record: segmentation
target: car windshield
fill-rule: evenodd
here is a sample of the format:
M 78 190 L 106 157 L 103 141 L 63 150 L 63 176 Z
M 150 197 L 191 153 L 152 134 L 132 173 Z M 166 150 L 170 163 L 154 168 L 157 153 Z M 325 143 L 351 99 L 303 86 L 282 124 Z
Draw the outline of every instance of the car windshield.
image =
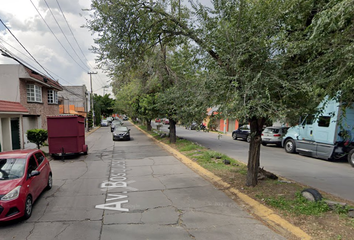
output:
M 108 121 L 106 120 L 102 120 L 102 123 L 108 123 Z
M 24 173 L 26 159 L 14 158 L 8 158 L 6 159 L 0 159 L 0 180 L 3 180 L 14 179 L 22 177 Z
M 115 131 L 123 132 L 127 132 L 129 130 L 125 127 L 120 127 L 116 126 L 115 129 Z

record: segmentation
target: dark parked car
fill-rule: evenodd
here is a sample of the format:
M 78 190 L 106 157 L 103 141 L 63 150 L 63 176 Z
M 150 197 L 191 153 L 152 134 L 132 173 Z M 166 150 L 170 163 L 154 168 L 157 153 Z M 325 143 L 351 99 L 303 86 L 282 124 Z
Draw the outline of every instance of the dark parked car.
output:
M 22 217 L 27 220 L 31 215 L 33 204 L 41 194 L 44 189 L 52 189 L 52 174 L 49 162 L 41 150 L 35 149 L 29 149 L 27 150 L 18 150 L 3 152 L 0 153 L 0 221 L 7 221 Z
M 128 127 L 122 126 L 116 126 L 116 127 L 113 132 L 113 141 L 120 140 L 130 140 L 130 129 L 126 128 Z
M 197 122 L 193 122 L 188 126 L 186 126 L 186 129 L 195 130 L 198 128 L 199 124 L 195 123 Z
M 277 146 L 281 146 L 282 139 L 285 134 L 287 133 L 288 127 L 282 127 L 278 126 L 280 127 L 268 127 L 263 130 L 262 135 L 262 145 L 265 146 L 268 144 L 276 144 Z
M 251 141 L 250 130 L 250 126 L 248 125 L 242 125 L 242 126 L 232 132 L 232 137 L 235 141 L 238 138 L 243 138 L 241 139 L 248 141 L 246 142 L 250 142 Z
M 113 132 L 116 126 L 120 126 L 123 125 L 123 122 L 119 120 L 114 120 L 111 124 L 111 132 Z

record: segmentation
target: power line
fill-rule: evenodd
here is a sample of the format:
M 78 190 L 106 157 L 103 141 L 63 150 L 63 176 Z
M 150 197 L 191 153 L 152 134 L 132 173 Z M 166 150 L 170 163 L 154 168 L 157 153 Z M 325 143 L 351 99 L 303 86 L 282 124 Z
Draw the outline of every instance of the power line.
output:
M 33 70 L 34 70 L 42 75 L 44 75 L 44 74 L 29 63 L 19 57 L 15 54 L 10 51 L 5 47 L 3 45 L 3 49 L 0 48 L 0 51 L 4 53 L 3 55 L 4 55 L 13 59 L 23 65 L 27 66 Z M 77 96 L 83 99 L 85 99 L 85 97 L 82 98 L 82 96 L 74 92 L 67 89 L 66 86 L 61 85 L 63 88 L 64 89 L 72 94 Z M 0 37 L 0 38 L 3 42 L 7 44 L 11 47 L 18 51 L 18 52 L 22 54 L 29 59 L 32 60 L 32 59 L 25 54 L 20 51 L 14 47 L 7 43 Z M 61 80 L 66 82 L 72 85 L 72 84 L 64 79 L 53 72 L 49 70 L 47 71 L 50 72 L 60 78 Z
M 42 75 L 45 75 L 35 67 L 15 54 L 9 50 L 3 45 L 1 46 L 0 44 L 0 51 L 4 53 L 2 54 L 7 57 L 9 57 L 13 59 L 21 64 L 25 65 L 34 70 Z M 33 59 L 29 57 L 29 56 L 22 52 L 17 49 L 10 44 L 5 41 L 0 37 L 0 41 L 1 39 L 3 43 L 5 43 L 15 50 L 21 54 L 25 57 L 32 61 L 33 61 Z M 48 69 L 47 71 L 51 73 L 52 75 L 56 76 L 61 80 L 67 83 L 72 86 L 76 86 L 71 83 L 58 75 L 55 72 L 51 71 Z M 64 89 L 72 94 L 77 96 L 81 98 L 82 96 L 66 88 L 68 87 L 62 85 L 63 89 Z M 93 90 L 93 92 L 97 92 L 103 88 L 102 86 L 101 88 Z
M 72 30 L 69 23 L 68 22 L 65 16 L 64 12 L 63 12 L 58 0 L 56 0 L 58 6 L 60 11 L 61 12 L 64 19 L 66 23 L 68 28 L 72 35 L 82 55 L 85 59 L 87 61 L 87 65 L 92 69 L 94 69 L 94 67 L 92 67 L 92 66 L 89 62 L 89 61 L 86 57 L 82 50 L 82 49 L 79 44 L 76 37 L 75 36 L 75 35 Z M 99 74 L 98 75 L 98 76 L 101 82 L 101 84 L 104 84 L 104 82 Z M 52 13 L 53 17 L 55 16 Z M 48 7 L 48 4 L 47 5 Z
M 5 50 L 0 48 L 0 50 L 3 54 L 5 56 L 11 58 L 19 63 L 24 66 L 31 69 L 32 70 L 34 70 L 40 74 L 44 76 L 44 74 L 40 71 L 38 70 L 30 64 L 22 59 L 18 57 L 5 48 Z M 66 88 L 66 86 L 61 85 L 61 87 L 65 90 L 78 97 L 82 99 L 87 99 L 84 97 L 81 96 L 83 95 L 80 95 Z M 27 57 L 26 54 L 25 56 Z M 69 81 L 68 83 L 70 84 Z M 54 81 L 54 78 L 53 79 Z
M 48 8 L 51 14 L 59 28 L 64 36 L 66 40 L 70 46 L 71 48 L 74 52 L 78 58 L 85 67 L 87 67 L 87 64 L 84 63 L 78 55 L 77 53 L 69 41 L 66 35 L 62 29 L 54 14 L 53 13 L 46 0 L 44 0 L 44 1 Z M 86 70 L 89 69 L 88 67 Z
M 47 71 L 34 57 L 24 46 L 16 37 L 11 31 L 0 18 L 1 23 L 4 25 L 4 26 L 9 32 L 16 40 L 22 47 L 32 58 L 49 76 L 54 80 L 54 79 Z
M 76 37 L 75 36 L 75 35 L 71 28 L 69 23 L 66 18 L 64 12 L 62 10 L 61 5 L 60 5 L 58 0 L 56 0 L 58 6 L 60 11 L 61 12 L 64 19 L 66 23 L 68 28 L 72 35 L 82 55 L 85 59 L 87 61 L 87 65 L 92 69 L 94 69 L 94 67 L 92 67 L 92 66 L 89 62 L 89 60 L 88 60 L 83 52 L 83 51 L 78 42 Z M 99 79 L 100 79 L 102 84 L 104 84 L 104 82 L 99 74 L 98 75 Z
M 59 43 L 61 46 L 70 57 L 79 67 L 85 71 L 87 70 L 83 68 L 82 67 L 71 55 L 63 45 L 54 33 L 39 11 L 32 1 L 33 0 L 30 0 L 30 1 L 42 19 L 50 31 Z
M 35 70 L 43 75 L 43 73 L 40 73 L 42 72 L 38 70 L 29 63 L 24 60 L 20 57 L 15 54 L 9 50 L 3 45 L 3 51 L 1 52 L 4 52 L 8 55 L 15 56 L 11 58 L 15 58 L 14 57 L 17 59 L 31 67 L 31 68 Z M 14 47 L 10 44 L 5 41 L 0 37 L 0 41 L 1 39 L 3 43 L 5 43 L 15 50 L 21 54 L 25 57 L 32 61 L 34 60 L 27 55 Z M 53 75 L 57 77 L 61 80 L 71 85 L 72 85 L 71 83 L 60 76 L 54 72 L 48 69 L 47 71 L 51 73 Z M 1 47 L 0 50 L 1 51 Z
M 60 10 L 67 25 L 77 45 L 81 53 L 87 62 L 88 65 L 92 68 L 93 68 L 90 64 L 88 59 L 87 59 L 80 46 L 70 26 L 59 3 L 58 0 L 56 0 L 57 3 Z

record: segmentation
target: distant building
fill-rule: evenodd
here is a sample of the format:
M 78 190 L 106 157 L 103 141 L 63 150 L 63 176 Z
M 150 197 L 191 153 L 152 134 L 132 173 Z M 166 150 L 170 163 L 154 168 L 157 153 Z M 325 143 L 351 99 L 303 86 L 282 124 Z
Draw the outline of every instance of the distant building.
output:
M 83 86 L 63 86 L 63 91 L 62 91 L 58 94 L 59 102 L 59 110 L 60 114 L 75 114 L 87 117 L 87 114 L 90 110 L 90 95 L 85 85 L 81 85 Z

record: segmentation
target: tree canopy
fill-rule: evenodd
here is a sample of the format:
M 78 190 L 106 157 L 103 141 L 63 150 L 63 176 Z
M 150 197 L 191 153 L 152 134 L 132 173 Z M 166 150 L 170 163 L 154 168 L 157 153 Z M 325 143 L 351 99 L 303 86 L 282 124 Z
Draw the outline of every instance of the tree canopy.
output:
M 137 98 L 140 102 L 152 93 L 156 102 L 149 102 L 159 111 L 175 120 L 186 117 L 192 119 L 201 115 L 206 106 L 219 106 L 219 113 L 250 123 L 251 129 L 251 139 L 248 164 L 247 185 L 256 186 L 260 154 L 261 133 L 264 123 L 269 119 L 291 122 L 301 114 L 310 113 L 325 96 L 339 96 L 347 103 L 353 103 L 353 19 L 353 0 L 286 0 L 282 1 L 270 0 L 212 0 L 213 7 L 209 8 L 191 1 L 191 7 L 180 6 L 180 1 L 168 1 L 160 0 L 147 2 L 136 0 L 92 0 L 92 18 L 88 20 L 87 27 L 99 34 L 92 49 L 98 56 L 98 62 L 107 69 L 117 80 L 118 90 L 129 87 L 133 92 L 135 86 L 139 86 Z

